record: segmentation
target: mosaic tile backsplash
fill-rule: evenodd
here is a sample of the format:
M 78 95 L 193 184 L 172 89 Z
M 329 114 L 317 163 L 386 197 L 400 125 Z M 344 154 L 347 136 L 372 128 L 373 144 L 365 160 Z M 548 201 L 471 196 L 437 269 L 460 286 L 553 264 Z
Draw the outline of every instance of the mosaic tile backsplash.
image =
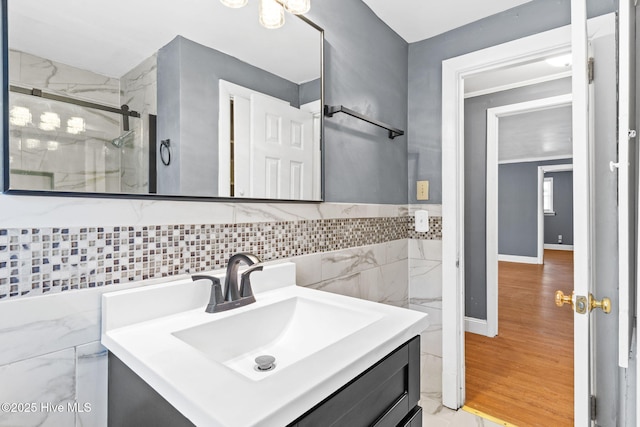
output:
M 230 255 L 237 252 L 252 252 L 266 261 L 380 243 L 407 238 L 437 240 L 442 238 L 442 217 L 431 217 L 429 233 L 416 233 L 413 229 L 413 216 L 402 217 L 388 217 L 310 220 L 232 224 L 132 226 L 49 228 L 18 228 L 0 229 L 0 299 L 40 295 L 48 293 L 96 287 L 187 273 L 223 268 Z

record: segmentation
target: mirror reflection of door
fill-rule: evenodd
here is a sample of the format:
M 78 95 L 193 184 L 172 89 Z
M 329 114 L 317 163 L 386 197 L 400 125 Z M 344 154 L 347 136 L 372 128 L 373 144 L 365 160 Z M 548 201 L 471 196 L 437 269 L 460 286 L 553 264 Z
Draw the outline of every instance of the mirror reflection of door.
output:
M 316 101 L 305 104 L 298 108 L 287 102 L 244 87 L 220 80 L 220 100 L 219 169 L 226 171 L 219 178 L 219 194 L 235 197 L 290 200 L 309 199 L 318 199 L 320 195 L 320 102 Z
M 253 94 L 251 100 L 251 147 L 250 180 L 252 197 L 262 198 L 299 199 L 311 198 L 313 187 L 313 164 L 314 160 L 313 143 L 313 118 L 312 114 L 293 107 L 285 103 L 263 95 Z

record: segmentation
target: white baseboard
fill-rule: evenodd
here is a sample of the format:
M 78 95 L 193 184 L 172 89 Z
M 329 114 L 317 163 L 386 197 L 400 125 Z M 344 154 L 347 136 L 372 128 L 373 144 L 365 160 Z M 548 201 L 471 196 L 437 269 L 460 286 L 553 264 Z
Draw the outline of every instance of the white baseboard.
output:
M 488 329 L 487 320 L 467 317 L 465 315 L 465 331 L 485 336 L 488 336 Z
M 520 256 L 512 255 L 498 254 L 498 261 L 502 261 L 518 263 L 534 264 L 538 264 L 538 258 L 536 257 Z
M 555 244 L 548 244 L 544 243 L 544 249 L 556 250 L 573 251 L 574 249 L 573 245 Z

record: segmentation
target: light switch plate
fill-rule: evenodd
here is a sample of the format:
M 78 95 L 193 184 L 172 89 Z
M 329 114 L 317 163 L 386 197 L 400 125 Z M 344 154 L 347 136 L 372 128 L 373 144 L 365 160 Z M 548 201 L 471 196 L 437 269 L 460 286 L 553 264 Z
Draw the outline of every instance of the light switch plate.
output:
M 417 181 L 417 200 L 429 200 L 429 183 L 428 179 L 423 181 Z

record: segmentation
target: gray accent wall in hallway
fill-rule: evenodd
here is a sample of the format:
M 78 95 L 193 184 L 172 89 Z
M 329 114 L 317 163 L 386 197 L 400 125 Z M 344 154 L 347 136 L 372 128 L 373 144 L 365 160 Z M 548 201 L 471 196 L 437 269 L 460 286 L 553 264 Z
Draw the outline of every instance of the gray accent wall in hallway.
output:
M 555 215 L 544 216 L 544 244 L 558 244 L 558 235 L 562 235 L 562 244 L 569 245 L 573 245 L 573 173 L 570 171 L 561 172 L 545 173 L 545 178 L 549 177 L 553 178 L 553 200 Z
M 559 95 L 572 92 L 570 78 L 562 79 L 471 98 L 465 99 L 465 175 L 464 179 L 465 191 L 464 234 L 465 248 L 465 282 L 466 316 L 486 319 L 486 163 L 487 153 L 486 130 L 486 110 L 490 108 Z M 536 226 L 528 232 L 536 233 Z M 536 215 L 534 210 L 530 215 Z
M 342 105 L 406 131 L 407 127 L 407 102 L 408 82 L 407 78 L 408 44 L 385 24 L 362 1 L 322 0 L 306 16 L 325 29 L 325 105 Z M 389 139 L 385 130 L 343 114 L 324 119 L 325 200 L 332 202 L 351 202 L 397 204 L 407 203 L 407 136 Z
M 525 257 L 537 257 L 538 219 L 538 167 L 545 165 L 568 164 L 572 163 L 572 159 L 559 159 L 561 160 L 501 164 L 498 168 L 498 254 Z M 569 190 L 569 203 L 572 204 L 572 179 L 567 189 L 564 185 L 564 190 Z M 562 203 L 560 211 L 567 213 L 565 209 L 566 204 Z M 562 196 L 566 197 L 566 194 L 558 194 L 558 197 Z M 571 242 L 573 235 L 571 230 Z

